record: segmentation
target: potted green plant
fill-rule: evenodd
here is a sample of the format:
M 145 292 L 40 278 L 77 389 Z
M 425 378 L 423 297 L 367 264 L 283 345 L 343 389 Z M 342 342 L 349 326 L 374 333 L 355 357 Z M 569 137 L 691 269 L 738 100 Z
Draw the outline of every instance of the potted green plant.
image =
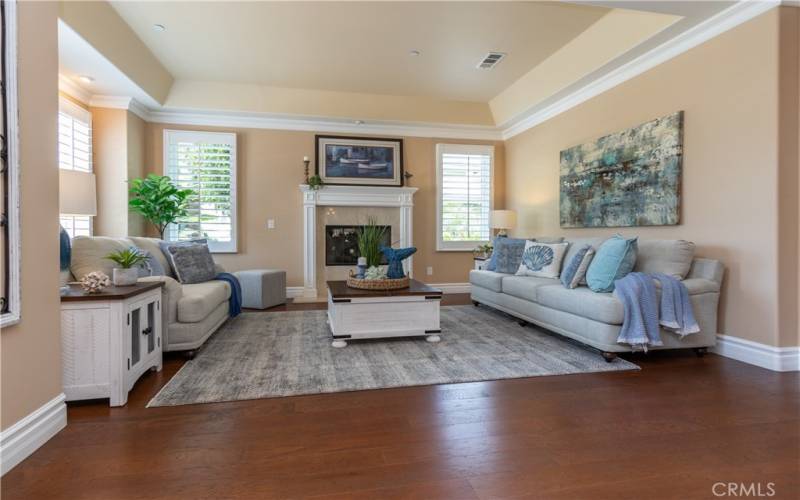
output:
M 174 185 L 169 177 L 151 174 L 143 179 L 133 179 L 130 184 L 130 194 L 129 207 L 132 212 L 138 213 L 155 226 L 159 232 L 160 238 L 164 239 L 165 230 L 169 224 L 186 215 L 189 199 L 195 192 L 190 189 L 179 189 Z
M 113 277 L 112 281 L 115 286 L 126 286 L 133 285 L 137 282 L 138 276 L 138 271 L 135 267 L 149 260 L 148 254 L 129 248 L 121 251 L 113 252 L 105 256 L 105 258 L 114 261 L 119 267 L 113 268 Z
M 356 230 L 357 243 L 360 256 L 366 260 L 366 267 L 380 266 L 382 257 L 380 249 L 386 231 L 386 227 L 377 225 L 374 218 L 369 218 L 366 224 Z

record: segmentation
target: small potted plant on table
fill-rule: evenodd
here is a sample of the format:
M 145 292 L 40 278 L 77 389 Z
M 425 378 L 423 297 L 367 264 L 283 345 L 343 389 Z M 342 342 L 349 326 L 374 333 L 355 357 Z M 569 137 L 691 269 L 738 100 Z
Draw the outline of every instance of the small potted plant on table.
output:
M 136 284 L 138 277 L 138 270 L 135 268 L 148 260 L 149 256 L 142 252 L 137 251 L 136 249 L 131 248 L 108 254 L 105 258 L 109 259 L 120 266 L 113 269 L 113 284 L 116 286 L 128 286 Z

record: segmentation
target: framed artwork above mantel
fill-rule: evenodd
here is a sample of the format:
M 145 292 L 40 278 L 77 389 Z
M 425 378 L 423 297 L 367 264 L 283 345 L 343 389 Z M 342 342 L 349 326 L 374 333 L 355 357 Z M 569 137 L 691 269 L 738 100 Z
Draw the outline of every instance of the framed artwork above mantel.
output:
M 403 187 L 404 182 L 403 169 L 403 139 L 362 137 L 330 136 L 316 135 L 316 172 L 325 184 Z

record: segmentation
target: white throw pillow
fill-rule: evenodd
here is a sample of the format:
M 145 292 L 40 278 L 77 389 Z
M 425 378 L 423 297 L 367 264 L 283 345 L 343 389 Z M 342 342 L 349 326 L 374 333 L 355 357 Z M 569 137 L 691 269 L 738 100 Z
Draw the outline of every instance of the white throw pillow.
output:
M 553 244 L 539 243 L 532 241 L 527 241 L 524 249 L 521 263 L 515 275 L 524 276 L 531 276 L 549 278 L 558 278 L 560 273 L 561 263 L 568 247 L 569 243 L 557 243 Z

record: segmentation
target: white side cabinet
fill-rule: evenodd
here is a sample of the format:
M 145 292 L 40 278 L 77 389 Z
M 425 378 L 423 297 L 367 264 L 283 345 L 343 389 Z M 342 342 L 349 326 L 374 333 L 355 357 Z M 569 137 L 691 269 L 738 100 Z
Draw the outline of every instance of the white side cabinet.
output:
M 111 407 L 126 405 L 128 393 L 140 376 L 149 369 L 160 371 L 162 367 L 161 282 L 155 282 L 123 287 L 109 287 L 97 294 L 87 294 L 78 287 L 73 287 L 61 296 L 61 324 L 63 389 L 67 401 L 102 398 L 109 398 Z

